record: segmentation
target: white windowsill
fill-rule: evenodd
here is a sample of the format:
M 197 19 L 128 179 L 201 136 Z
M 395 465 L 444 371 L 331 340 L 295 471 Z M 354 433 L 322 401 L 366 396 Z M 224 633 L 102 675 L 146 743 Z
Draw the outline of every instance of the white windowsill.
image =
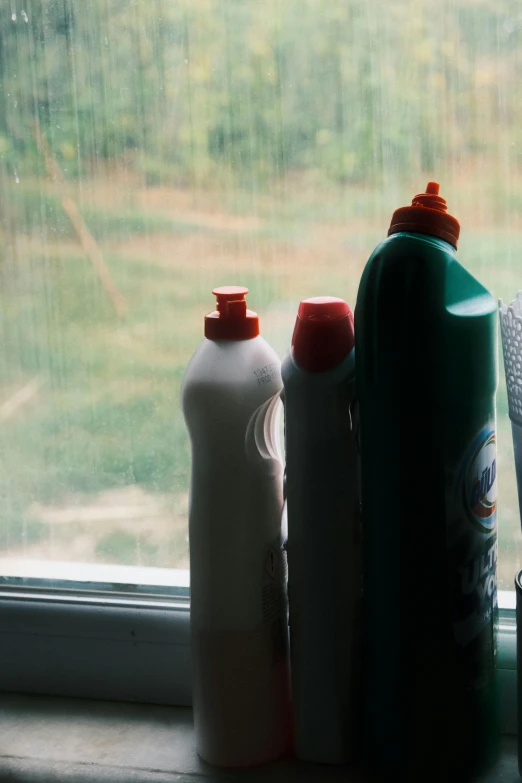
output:
M 331 781 L 360 783 L 363 779 L 359 773 L 342 767 L 327 767 L 303 764 L 289 757 L 273 764 L 244 771 L 216 770 L 203 763 L 195 752 L 191 709 L 11 694 L 0 694 L 0 779 L 4 782 L 38 783 L 170 783 L 193 783 L 197 780 L 230 782 L 239 779 L 256 783 L 321 783 Z M 516 740 L 512 737 L 505 737 L 502 758 L 497 766 L 483 781 L 517 780 Z

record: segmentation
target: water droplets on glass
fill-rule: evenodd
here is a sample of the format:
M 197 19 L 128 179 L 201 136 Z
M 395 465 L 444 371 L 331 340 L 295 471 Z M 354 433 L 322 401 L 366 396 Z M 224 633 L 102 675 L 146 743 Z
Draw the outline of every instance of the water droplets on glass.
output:
M 211 288 L 231 281 L 250 286 L 252 307 L 260 312 L 263 334 L 283 356 L 290 341 L 297 303 L 308 295 L 335 294 L 355 304 L 358 281 L 366 259 L 387 230 L 392 210 L 407 203 L 431 179 L 440 180 L 449 206 L 463 226 L 459 254 L 464 262 L 496 295 L 510 301 L 520 284 L 517 259 L 522 255 L 522 154 L 518 140 L 522 121 L 520 40 L 522 21 L 511 0 L 456 0 L 450 3 L 376 2 L 377 15 L 367 14 L 359 0 L 242 0 L 155 2 L 11 0 L 0 32 L 0 157 L 2 268 L 0 299 L 0 564 L 46 563 L 138 565 L 159 567 L 188 568 L 187 525 L 190 450 L 178 401 L 183 370 L 202 336 L 201 319 L 211 306 Z M 502 501 L 500 580 L 509 589 L 519 555 L 517 501 L 504 387 L 499 390 L 499 481 Z

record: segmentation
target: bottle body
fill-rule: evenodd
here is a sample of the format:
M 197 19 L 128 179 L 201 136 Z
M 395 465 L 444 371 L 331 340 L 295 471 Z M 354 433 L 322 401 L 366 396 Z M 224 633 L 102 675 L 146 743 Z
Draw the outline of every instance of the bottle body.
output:
M 194 679 L 194 713 L 198 753 L 208 762 L 223 766 L 247 766 L 276 758 L 286 749 L 288 740 L 288 665 L 285 584 L 286 572 L 281 539 L 282 489 L 282 468 L 277 441 L 277 416 L 281 384 L 279 359 L 261 336 L 246 340 L 203 340 L 187 369 L 182 390 L 182 405 L 192 444 L 192 468 L 189 515 L 189 535 L 191 578 L 191 632 Z
M 282 373 L 284 383 L 289 590 L 292 690 L 295 753 L 303 760 L 318 763 L 344 763 L 354 758 L 360 724 L 360 682 L 361 565 L 358 458 L 353 407 L 355 388 L 355 358 L 353 350 L 335 369 L 313 374 L 299 367 L 291 353 L 283 362 Z
M 382 772 L 398 772 L 404 779 L 467 780 L 493 762 L 498 748 L 498 698 L 495 671 L 498 612 L 496 593 L 496 461 L 495 457 L 496 305 L 490 294 L 458 263 L 454 249 L 444 240 L 417 233 L 398 232 L 382 243 L 370 257 L 361 281 L 356 310 L 357 391 L 360 405 L 365 615 L 365 657 L 367 696 L 365 725 L 369 763 Z

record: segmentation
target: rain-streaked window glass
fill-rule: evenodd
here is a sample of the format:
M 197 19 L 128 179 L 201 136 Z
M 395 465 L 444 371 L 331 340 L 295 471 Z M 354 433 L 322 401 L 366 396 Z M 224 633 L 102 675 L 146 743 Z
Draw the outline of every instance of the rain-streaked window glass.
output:
M 263 334 L 283 356 L 288 345 L 299 299 L 320 294 L 340 295 L 354 306 L 360 273 L 372 249 L 385 236 L 391 214 L 433 179 L 440 182 L 451 210 L 462 222 L 459 259 L 499 296 L 511 301 L 522 280 L 522 6 L 513 0 L 175 0 L 3 0 L 0 17 L 0 572 L 20 573 L 32 565 L 62 563 L 188 568 L 187 520 L 190 451 L 178 400 L 185 365 L 201 338 L 204 313 L 212 308 L 211 288 L 225 284 L 248 285 L 250 306 L 260 313 Z M 518 509 L 503 371 L 498 402 L 500 506 L 500 584 L 509 590 L 520 559 Z

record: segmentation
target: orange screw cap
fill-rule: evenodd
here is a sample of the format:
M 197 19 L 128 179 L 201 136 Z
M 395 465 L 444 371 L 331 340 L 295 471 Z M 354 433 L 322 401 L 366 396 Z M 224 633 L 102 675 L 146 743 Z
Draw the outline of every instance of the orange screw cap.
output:
M 388 236 L 400 232 L 418 232 L 441 238 L 456 248 L 460 232 L 460 225 L 456 218 L 447 213 L 447 201 L 439 195 L 439 184 L 435 182 L 428 182 L 425 193 L 418 194 L 413 198 L 411 206 L 398 208 L 393 214 L 389 230 Z
M 257 313 L 248 310 L 245 297 L 250 289 L 240 286 L 224 286 L 213 289 L 212 293 L 217 297 L 216 310 L 205 316 L 205 338 L 213 340 L 242 340 L 251 339 L 259 335 L 259 319 Z

